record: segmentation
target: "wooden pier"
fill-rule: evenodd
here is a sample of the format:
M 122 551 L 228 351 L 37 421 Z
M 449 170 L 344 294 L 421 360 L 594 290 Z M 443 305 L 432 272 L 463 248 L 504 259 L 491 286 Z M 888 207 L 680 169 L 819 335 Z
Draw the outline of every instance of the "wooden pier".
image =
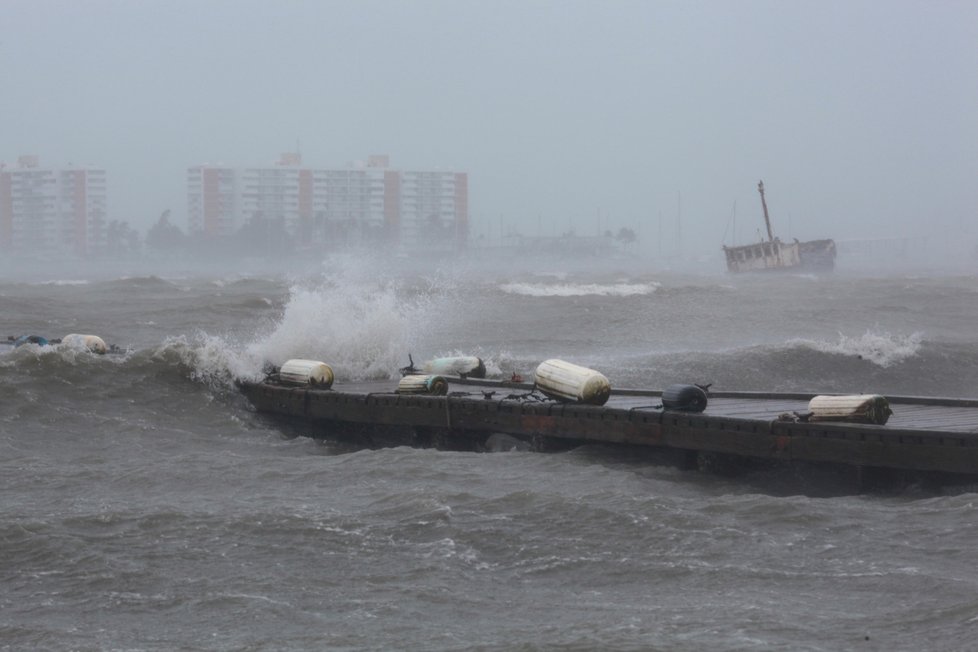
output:
M 528 443 L 535 451 L 559 450 L 585 443 L 618 444 L 672 450 L 693 461 L 706 455 L 729 456 L 746 459 L 844 464 L 856 468 L 958 474 L 978 477 L 978 399 L 888 397 L 893 413 L 886 425 L 828 422 L 800 422 L 791 418 L 794 413 L 806 413 L 810 394 L 780 394 L 737 392 L 711 392 L 706 410 L 700 413 L 663 410 L 658 391 L 615 389 L 608 403 L 602 407 L 543 400 L 528 395 L 532 385 L 487 381 L 451 379 L 448 396 L 395 394 L 396 381 L 340 384 L 329 389 L 284 385 L 268 382 L 242 385 L 241 389 L 257 410 L 299 420 L 310 428 L 309 435 L 329 439 L 333 433 L 359 433 L 366 445 L 416 445 L 468 450 L 485 450 L 488 437 L 499 432 Z

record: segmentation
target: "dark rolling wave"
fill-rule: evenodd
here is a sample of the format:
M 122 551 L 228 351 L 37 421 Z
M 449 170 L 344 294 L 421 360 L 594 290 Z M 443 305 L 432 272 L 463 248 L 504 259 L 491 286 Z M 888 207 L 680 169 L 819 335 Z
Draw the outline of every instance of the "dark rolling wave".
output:
M 612 367 L 622 386 L 662 386 L 676 382 L 713 383 L 714 389 L 731 391 L 840 392 L 967 397 L 975 395 L 978 390 L 978 348 L 965 344 L 939 343 L 923 341 L 907 357 L 882 364 L 865 354 L 821 348 L 811 342 L 787 344 L 780 346 L 759 346 L 731 351 L 713 352 L 685 352 L 649 355 L 620 362 Z

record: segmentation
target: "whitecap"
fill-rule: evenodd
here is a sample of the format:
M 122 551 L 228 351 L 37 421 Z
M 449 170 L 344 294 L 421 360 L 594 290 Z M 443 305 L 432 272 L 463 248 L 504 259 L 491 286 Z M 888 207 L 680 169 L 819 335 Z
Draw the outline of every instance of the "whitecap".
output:
M 908 335 L 896 335 L 886 332 L 868 330 L 860 336 L 850 336 L 840 333 L 838 341 L 834 342 L 803 340 L 795 340 L 790 343 L 806 346 L 820 352 L 858 357 L 884 368 L 890 367 L 916 355 L 921 348 L 923 336 L 919 331 Z
M 654 282 L 644 283 L 630 283 L 620 282 L 612 284 L 593 284 L 565 283 L 550 284 L 532 283 L 509 283 L 498 286 L 500 290 L 509 294 L 538 297 L 564 297 L 594 295 L 601 296 L 617 296 L 621 297 L 652 294 L 660 285 Z
M 52 280 L 40 283 L 40 285 L 67 286 L 79 286 L 91 284 L 88 280 Z

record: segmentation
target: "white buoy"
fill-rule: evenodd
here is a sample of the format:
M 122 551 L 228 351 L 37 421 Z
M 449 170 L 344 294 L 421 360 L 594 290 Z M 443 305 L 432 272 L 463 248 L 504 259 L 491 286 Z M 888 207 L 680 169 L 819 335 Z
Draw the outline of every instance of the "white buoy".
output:
M 808 408 L 811 413 L 810 421 L 838 421 L 868 423 L 884 425 L 892 413 L 887 399 L 880 395 L 864 394 L 838 396 L 822 395 L 813 397 L 810 401 Z
M 610 396 L 611 388 L 608 379 L 600 372 L 557 359 L 543 361 L 537 368 L 535 374 L 536 387 L 547 396 L 560 400 L 598 405 L 604 405 Z
M 334 380 L 334 375 L 330 366 L 320 361 L 304 359 L 292 359 L 285 362 L 279 370 L 279 380 L 284 383 L 303 385 L 313 385 L 319 387 L 330 388 Z
M 457 356 L 453 357 L 436 358 L 424 363 L 423 369 L 426 374 L 462 376 L 476 378 L 484 378 L 486 374 L 486 369 L 484 363 L 480 358 L 473 356 Z
M 95 335 L 85 334 L 73 334 L 64 335 L 61 339 L 62 344 L 72 348 L 83 348 L 91 352 L 98 354 L 105 354 L 107 351 L 107 347 L 103 339 Z
M 448 391 L 448 383 L 443 377 L 436 375 L 409 375 L 404 377 L 400 380 L 396 391 L 400 394 L 415 394 L 446 395 Z

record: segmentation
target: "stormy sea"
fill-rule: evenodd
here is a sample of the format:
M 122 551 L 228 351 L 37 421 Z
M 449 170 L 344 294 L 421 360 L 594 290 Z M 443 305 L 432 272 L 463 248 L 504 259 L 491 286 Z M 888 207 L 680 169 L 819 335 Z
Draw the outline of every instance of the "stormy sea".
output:
M 733 476 L 683 469 L 608 447 L 587 446 L 560 453 L 464 453 L 405 447 L 369 449 L 331 440 L 329 431 L 288 425 L 253 410 L 234 383 L 262 378 L 263 367 L 297 357 L 326 361 L 344 381 L 395 379 L 408 360 L 460 354 L 481 356 L 491 376 L 530 375 L 542 359 L 559 358 L 602 371 L 614 387 L 657 388 L 680 382 L 711 383 L 714 389 L 978 397 L 978 276 L 974 272 L 741 276 L 604 267 L 572 269 L 557 262 L 532 268 L 460 261 L 420 265 L 340 256 L 286 270 L 256 263 L 229 271 L 199 267 L 150 273 L 108 267 L 92 272 L 9 275 L 0 282 L 0 336 L 96 334 L 118 350 L 102 357 L 75 346 L 0 346 L 0 650 L 974 650 L 978 633 L 978 485 L 853 492 L 829 476 L 770 468 Z

